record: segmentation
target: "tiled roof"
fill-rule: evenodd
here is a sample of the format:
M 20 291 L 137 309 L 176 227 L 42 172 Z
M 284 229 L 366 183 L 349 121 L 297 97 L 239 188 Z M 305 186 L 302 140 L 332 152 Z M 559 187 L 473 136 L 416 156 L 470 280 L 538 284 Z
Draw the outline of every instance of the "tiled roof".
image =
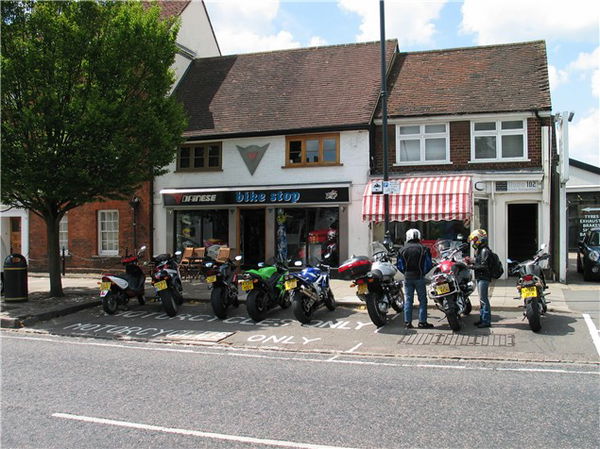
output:
M 545 42 L 541 41 L 433 51 L 398 53 L 393 70 L 389 80 L 388 117 L 396 117 L 432 115 L 543 110 L 551 109 Z
M 179 16 L 181 14 L 191 1 L 191 0 L 182 1 L 174 0 L 158 0 L 157 2 L 161 9 L 161 17 L 163 18 Z M 144 6 L 148 6 L 152 4 L 151 2 L 143 2 Z
M 175 95 L 184 105 L 189 121 L 187 136 L 263 133 L 306 129 L 366 126 L 370 123 L 380 90 L 380 42 L 364 43 L 195 59 L 176 88 Z M 387 61 L 390 61 L 397 47 L 395 39 L 386 42 Z

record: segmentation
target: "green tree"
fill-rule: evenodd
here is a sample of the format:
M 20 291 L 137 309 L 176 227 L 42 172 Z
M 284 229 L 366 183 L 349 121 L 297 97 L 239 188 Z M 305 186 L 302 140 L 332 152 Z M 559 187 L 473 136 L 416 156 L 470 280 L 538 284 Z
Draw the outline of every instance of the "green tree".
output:
M 6 205 L 26 208 L 43 218 L 47 226 L 48 256 L 51 296 L 63 296 L 60 274 L 59 222 L 67 211 L 89 202 L 128 198 L 143 182 L 166 172 L 165 167 L 173 160 L 185 126 L 183 107 L 168 95 L 175 78 L 170 68 L 175 59 L 178 22 L 172 19 L 161 19 L 158 6 L 146 7 L 139 2 L 103 1 L 44 1 L 10 2 L 2 1 L 1 82 L 1 154 L 2 158 L 1 201 Z

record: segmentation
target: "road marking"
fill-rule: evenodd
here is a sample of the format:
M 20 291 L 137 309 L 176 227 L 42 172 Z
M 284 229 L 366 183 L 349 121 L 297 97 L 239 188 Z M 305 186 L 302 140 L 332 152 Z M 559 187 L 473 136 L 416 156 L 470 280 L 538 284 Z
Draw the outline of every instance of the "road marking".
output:
M 361 343 L 363 342 L 359 343 L 352 348 L 344 352 L 348 353 L 352 353 L 353 352 L 360 347 L 363 343 Z
M 587 325 L 594 344 L 599 355 L 600 355 L 600 337 L 599 332 L 596 328 L 589 314 L 583 314 L 583 317 Z
M 253 444 L 291 448 L 312 449 L 355 449 L 350 447 L 332 446 L 308 443 L 304 443 L 281 440 L 264 439 L 242 436 L 208 432 L 186 429 L 166 427 L 132 422 L 85 416 L 62 413 L 52 413 L 53 417 L 98 424 L 110 425 L 114 426 L 167 433 L 184 435 L 221 440 L 239 442 Z
M 252 350 L 259 353 L 248 353 L 246 349 L 230 348 L 219 347 L 211 343 L 206 345 L 216 349 L 221 352 L 189 349 L 180 349 L 168 347 L 150 347 L 136 346 L 127 344 L 107 343 L 81 342 L 65 340 L 61 340 L 59 336 L 53 338 L 14 336 L 3 335 L 0 332 L 0 337 L 4 339 L 10 339 L 40 341 L 62 344 L 67 344 L 88 346 L 111 347 L 125 349 L 164 352 L 187 353 L 197 355 L 223 356 L 223 354 L 234 357 L 286 361 L 292 361 L 318 363 L 337 363 L 347 365 L 354 365 L 403 368 L 415 368 L 417 364 L 409 363 L 400 363 L 364 360 L 342 360 L 336 359 L 331 361 L 324 358 L 314 358 L 297 356 L 265 355 L 260 349 Z M 600 376 L 600 371 L 585 371 L 561 369 L 533 368 L 509 368 L 474 366 L 462 366 L 458 368 L 474 371 L 494 371 L 515 372 L 534 371 L 542 373 L 576 374 Z M 423 365 L 421 366 L 436 369 L 453 369 L 455 365 Z M 508 361 L 499 363 L 518 363 L 523 364 L 529 362 Z M 238 351 L 246 351 L 244 354 Z

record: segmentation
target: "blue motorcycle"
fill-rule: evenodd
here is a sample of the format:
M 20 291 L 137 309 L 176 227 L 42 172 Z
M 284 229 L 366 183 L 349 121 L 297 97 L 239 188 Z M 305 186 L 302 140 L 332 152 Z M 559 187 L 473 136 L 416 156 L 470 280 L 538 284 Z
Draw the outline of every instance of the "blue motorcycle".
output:
M 320 263 L 317 267 L 308 265 L 299 272 L 290 272 L 286 275 L 284 285 L 292 303 L 292 310 L 297 320 L 304 324 L 310 323 L 313 313 L 324 305 L 331 311 L 335 311 L 336 301 L 330 287 L 329 266 Z M 302 262 L 298 261 L 293 265 L 301 266 Z

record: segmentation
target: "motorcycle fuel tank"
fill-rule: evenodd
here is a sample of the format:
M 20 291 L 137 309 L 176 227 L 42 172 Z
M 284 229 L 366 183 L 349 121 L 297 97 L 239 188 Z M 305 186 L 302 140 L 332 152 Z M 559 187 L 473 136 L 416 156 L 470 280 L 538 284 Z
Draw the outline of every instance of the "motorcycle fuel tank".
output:
M 379 270 L 382 274 L 384 278 L 394 278 L 394 277 L 398 271 L 396 267 L 392 263 L 388 262 L 381 262 L 377 261 L 372 264 L 371 270 Z

